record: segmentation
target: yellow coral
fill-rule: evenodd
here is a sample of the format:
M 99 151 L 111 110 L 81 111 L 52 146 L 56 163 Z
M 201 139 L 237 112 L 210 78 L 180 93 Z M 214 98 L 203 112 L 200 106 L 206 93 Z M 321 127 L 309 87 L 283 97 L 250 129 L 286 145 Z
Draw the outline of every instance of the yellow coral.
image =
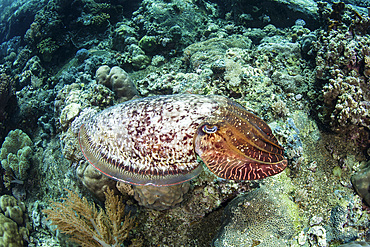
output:
M 44 210 L 44 211 L 48 216 L 47 220 L 51 220 L 53 225 L 56 225 L 58 230 L 64 233 L 71 235 L 71 239 L 82 246 L 102 246 L 106 247 L 111 246 L 121 246 L 121 244 L 127 237 L 134 224 L 133 218 L 130 218 L 130 214 L 125 216 L 124 210 L 125 206 L 119 196 L 114 195 L 113 190 L 108 190 L 105 194 L 106 198 L 105 205 L 105 211 L 102 209 L 98 210 L 96 206 L 92 203 L 89 203 L 86 198 L 80 198 L 76 193 L 66 189 L 68 193 L 67 198 L 62 198 L 64 202 L 52 202 L 52 208 Z

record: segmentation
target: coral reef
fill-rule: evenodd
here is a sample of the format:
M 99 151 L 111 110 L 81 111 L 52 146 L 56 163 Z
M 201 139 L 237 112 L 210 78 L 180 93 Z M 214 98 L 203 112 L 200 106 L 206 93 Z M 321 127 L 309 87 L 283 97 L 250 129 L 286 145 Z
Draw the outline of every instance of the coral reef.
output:
M 4 216 L 8 217 L 14 221 L 19 225 L 23 225 L 25 223 L 24 218 L 24 214 L 26 210 L 25 205 L 24 203 L 18 201 L 13 197 L 8 195 L 4 195 L 0 197 L 0 207 Z
M 62 127 L 67 127 L 79 114 L 81 110 L 81 105 L 77 103 L 71 103 L 67 105 L 66 105 L 61 112 L 61 114 L 59 120 Z
M 0 144 L 4 139 L 8 128 L 7 125 L 10 117 L 9 114 L 11 112 L 9 108 L 12 107 L 14 108 L 16 104 L 12 99 L 15 99 L 14 94 L 13 84 L 12 81 L 9 76 L 5 73 L 1 73 L 0 76 Z
M 108 87 L 114 91 L 116 96 L 120 102 L 129 100 L 138 94 L 135 86 L 128 73 L 121 68 L 117 66 L 110 68 L 106 65 L 105 65 L 98 68 L 95 75 L 95 79 L 97 83 L 102 84 Z
M 38 52 L 42 55 L 41 56 L 45 62 L 50 62 L 52 58 L 54 53 L 56 52 L 59 47 L 54 40 L 53 41 L 50 37 L 43 40 L 39 43 L 37 45 Z
M 28 26 L 32 23 L 32 20 L 35 15 L 47 2 L 43 0 L 41 1 L 37 1 L 31 0 L 33 1 L 19 2 L 11 2 L 13 3 L 4 2 L 4 5 L 2 7 L 2 15 L 0 20 L 3 27 L 1 31 L 1 43 L 5 40 L 13 38 L 15 36 L 19 36 L 23 34 L 27 30 Z
M 346 26 L 346 20 L 344 19 L 346 15 L 355 17 L 359 15 L 357 12 L 350 8 L 341 7 L 342 11 L 337 12 L 334 4 L 332 10 L 321 7 L 322 15 L 328 16 L 329 29 L 327 32 L 323 30 L 319 32 L 318 40 L 314 42 L 314 48 L 317 52 L 316 57 L 316 77 L 321 80 L 324 80 L 322 99 L 326 107 L 318 106 L 322 121 L 329 122 L 333 130 L 340 132 L 347 132 L 350 125 L 361 126 L 370 128 L 369 116 L 370 108 L 368 103 L 370 99 L 370 93 L 368 85 L 367 67 L 369 51 L 368 47 L 370 43 L 368 36 L 361 32 L 355 32 L 354 29 L 359 27 L 363 24 L 349 22 Z M 324 14 L 327 12 L 331 14 Z
M 76 170 L 77 175 L 80 179 L 85 187 L 89 189 L 91 193 L 93 193 L 100 201 L 104 201 L 105 199 L 105 193 L 109 190 L 113 190 L 117 195 L 116 183 L 117 182 L 105 176 L 86 161 L 81 161 L 78 166 Z
M 43 86 L 42 85 L 44 81 L 45 77 L 45 69 L 42 67 L 40 58 L 36 56 L 34 56 L 29 59 L 28 60 L 24 66 L 20 75 L 18 85 L 23 87 L 29 85 L 36 89 L 38 89 Z
M 114 100 L 113 96 L 113 92 L 104 86 L 99 84 L 94 83 L 90 83 L 86 85 L 83 83 L 73 83 L 70 85 L 65 85 L 58 93 L 55 100 L 55 114 L 60 118 L 63 114 L 63 118 L 59 121 L 62 125 L 63 129 L 67 128 L 73 120 L 77 117 L 79 112 L 85 108 L 94 106 L 103 108 L 112 105 Z
M 43 126 L 41 122 L 48 122 L 52 125 L 51 128 L 53 128 L 54 124 L 53 114 L 55 93 L 53 89 L 48 89 L 48 86 L 42 86 L 43 80 L 36 82 L 32 85 L 38 86 L 38 88 L 34 88 L 30 85 L 25 86 L 19 91 L 17 91 L 17 109 L 16 113 L 12 116 L 11 121 L 16 124 L 16 128 L 21 129 L 29 134 L 31 138 L 36 140 L 38 137 L 39 131 L 36 131 L 37 128 L 42 128 L 47 126 Z
M 115 27 L 115 28 L 112 33 L 112 48 L 118 51 L 122 52 L 124 51 L 126 46 L 129 45 L 133 44 L 137 44 L 137 28 L 133 27 L 129 25 L 125 22 L 118 22 Z
M 62 198 L 64 202 L 52 202 L 51 207 L 53 208 L 44 210 L 44 211 L 48 216 L 47 220 L 51 220 L 51 224 L 56 225 L 58 230 L 71 236 L 71 240 L 83 246 L 104 246 L 102 247 L 112 246 L 119 247 L 122 243 L 129 235 L 129 231 L 133 228 L 134 224 L 133 218 L 130 218 L 130 214 L 125 215 L 125 206 L 119 196 L 115 196 L 112 190 L 108 190 L 105 193 L 106 198 L 105 203 L 105 210 L 99 209 L 93 204 L 88 202 L 86 198 L 81 198 L 74 192 L 67 190 L 68 193 L 67 198 Z
M 129 44 L 125 50 L 128 50 L 122 54 L 118 53 L 116 54 L 116 58 L 119 63 L 120 66 L 124 66 L 127 67 L 130 65 L 131 68 L 135 70 L 141 70 L 147 68 L 151 61 L 150 57 L 147 55 L 145 53 L 136 43 L 136 41 L 131 40 L 128 42 L 133 42 Z
M 2 123 L 7 117 L 6 108 L 9 100 L 12 96 L 13 94 L 12 82 L 10 78 L 11 77 L 4 73 L 0 74 L 0 120 L 2 120 Z
M 251 27 L 262 27 L 268 23 L 272 23 L 277 26 L 282 27 L 292 26 L 297 19 L 304 19 L 310 28 L 314 28 L 318 27 L 319 17 L 317 12 L 318 8 L 317 3 L 312 0 L 303 1 L 285 0 L 269 0 L 265 1 L 251 0 L 246 3 L 240 0 L 228 0 L 226 1 L 216 1 L 219 5 L 221 14 L 226 16 L 224 18 L 231 20 L 240 25 L 245 25 Z
M 204 68 L 204 66 L 209 66 L 218 59 L 222 59 L 227 50 L 231 48 L 249 49 L 251 47 L 252 41 L 248 38 L 241 35 L 232 35 L 227 37 L 217 38 L 211 38 L 205 41 L 195 43 L 189 46 L 184 49 L 184 56 L 193 69 Z M 240 56 L 241 54 L 237 54 Z
M 190 185 L 188 182 L 177 185 L 157 187 L 159 186 L 133 186 L 134 192 L 134 198 L 138 201 L 139 205 L 158 210 L 165 210 L 175 206 L 183 201 L 184 194 L 188 192 Z
M 217 180 L 213 174 L 209 171 L 203 171 L 202 174 L 191 182 L 192 185 L 181 203 L 175 207 L 160 211 L 146 208 L 141 208 L 140 221 L 137 230 L 137 237 L 144 240 L 144 246 L 151 246 L 151 243 L 165 244 L 171 246 L 185 245 L 186 246 L 208 246 L 219 228 L 221 217 L 219 208 L 221 207 L 222 202 L 226 202 L 237 195 L 250 189 L 251 182 L 245 182 L 223 181 Z M 131 196 L 134 192 L 130 185 L 124 184 L 125 186 L 119 185 L 122 194 Z M 128 197 L 128 201 L 133 203 L 133 198 Z M 179 232 L 179 234 L 173 234 L 174 231 Z
M 327 242 L 334 240 L 338 241 L 341 243 L 346 243 L 352 241 L 359 238 L 359 234 L 358 229 L 361 229 L 361 225 L 368 226 L 370 225 L 370 221 L 366 214 L 361 215 L 361 200 L 359 197 L 355 197 L 350 200 L 346 200 L 343 197 L 336 206 L 332 208 L 330 216 L 329 226 L 331 227 L 326 230 L 327 238 Z M 335 193 L 341 193 L 339 190 Z
M 28 240 L 29 232 L 28 218 L 27 217 L 25 204 L 16 200 L 13 196 L 5 195 L 0 196 L 0 246 L 23 247 Z
M 225 215 L 223 225 L 213 242 L 214 246 L 290 246 L 289 242 L 297 231 L 301 223 L 299 218 L 298 208 L 289 198 L 278 190 L 284 191 L 284 188 L 276 190 L 267 185 L 237 197 L 229 203 L 224 212 Z M 285 183 L 290 181 L 288 179 Z
M 368 246 L 370 239 L 370 223 L 368 190 L 368 163 L 370 151 L 369 92 L 370 66 L 368 0 L 323 1 L 296 0 L 224 0 L 199 1 L 179 0 L 108 1 L 88 0 L 44 0 L 0 1 L 0 145 L 9 131 L 19 129 L 27 133 L 33 142 L 24 152 L 15 147 L 15 152 L 0 158 L 7 164 L 7 171 L 1 167 L 0 192 L 0 245 L 31 246 L 70 246 L 76 244 L 70 242 L 65 234 L 53 233 L 54 226 L 48 224 L 42 211 L 46 208 L 50 199 L 57 200 L 66 193 L 64 187 L 86 198 L 84 202 L 105 199 L 104 190 L 125 196 L 125 211 L 136 211 L 135 229 L 120 245 L 133 245 L 141 240 L 143 246 L 209 246 L 226 235 L 222 231 L 233 222 L 237 223 L 231 233 L 243 228 L 234 239 L 251 236 L 251 230 L 243 227 L 252 220 L 231 219 L 239 212 L 248 212 L 256 202 L 267 202 L 262 209 L 251 217 L 263 216 L 262 212 L 279 212 L 286 208 L 280 215 L 270 213 L 271 222 L 281 223 L 281 219 L 287 219 L 287 231 L 280 233 L 278 227 L 265 227 L 255 239 L 254 246 L 267 246 L 278 233 L 282 235 L 275 245 L 308 246 Z M 98 172 L 84 161 L 77 139 L 78 130 L 84 122 L 99 111 L 138 94 L 142 96 L 189 93 L 226 95 L 266 120 L 284 149 L 289 164 L 282 176 L 262 181 L 224 181 L 205 171 L 190 183 L 187 193 L 168 191 L 160 193 L 171 198 L 167 210 L 158 210 L 139 205 L 162 204 L 155 196 L 158 191 L 139 190 L 131 185 L 114 181 Z M 18 154 L 25 157 L 30 147 L 32 151 L 29 156 L 27 173 L 8 167 L 9 161 L 16 166 L 24 161 Z M 94 77 L 101 66 L 107 66 L 101 84 Z M 138 88 L 127 95 L 123 85 L 127 82 L 131 88 L 133 80 Z M 115 83 L 107 80 L 112 68 L 118 66 Z M 27 224 L 26 206 L 32 221 L 32 230 Z M 270 239 L 260 237 L 268 231 L 273 233 Z M 236 196 L 243 204 L 237 206 L 233 200 Z M 78 211 L 70 210 L 70 216 L 77 216 Z M 262 194 L 266 197 L 251 198 Z
M 220 211 L 221 203 L 224 202 L 238 194 L 249 189 L 249 182 L 217 181 L 214 176 L 210 173 L 203 173 L 199 178 L 195 180 L 192 187 L 184 197 L 184 201 L 176 207 L 161 211 L 150 209 L 141 210 L 140 220 L 137 230 L 136 236 L 144 240 L 144 246 L 152 246 L 151 242 L 170 246 L 177 246 L 181 245 L 190 246 L 209 246 L 213 237 L 217 233 L 221 219 Z M 172 234 L 177 231 L 179 234 Z
M 10 131 L 8 135 L 5 139 L 0 150 L 0 158 L 2 167 L 5 169 L 5 177 L 4 181 L 9 188 L 10 182 L 14 180 L 19 180 L 23 181 L 27 179 L 28 175 L 27 171 L 31 165 L 31 159 L 33 155 L 33 143 L 29 136 L 20 129 L 15 129 L 17 130 Z
M 206 84 L 206 83 L 200 75 L 196 73 L 177 73 L 171 70 L 169 73 L 163 74 L 156 73 L 154 72 L 149 74 L 144 78 L 137 82 L 139 93 L 144 96 L 161 95 L 181 93 L 186 93 L 203 94 L 211 91 L 211 86 Z
M 162 1 L 154 2 L 146 0 L 142 2 L 142 3 L 139 9 L 133 12 L 133 21 L 137 26 L 141 27 L 141 32 L 145 33 L 142 37 L 146 35 L 151 36 L 156 36 L 156 43 L 163 47 L 163 50 L 173 49 L 174 47 L 179 48 L 182 46 L 186 46 L 194 42 L 197 36 L 197 31 L 206 24 L 210 17 L 202 14 L 198 11 L 196 6 L 183 1 L 177 1 L 169 3 Z
M 145 35 L 139 40 L 138 44 L 140 48 L 146 52 L 150 53 L 153 52 L 158 49 L 158 44 L 155 36 L 151 36 Z
M 349 243 L 343 244 L 337 247 L 369 247 L 370 245 L 370 243 L 369 242 L 361 241 L 353 241 Z

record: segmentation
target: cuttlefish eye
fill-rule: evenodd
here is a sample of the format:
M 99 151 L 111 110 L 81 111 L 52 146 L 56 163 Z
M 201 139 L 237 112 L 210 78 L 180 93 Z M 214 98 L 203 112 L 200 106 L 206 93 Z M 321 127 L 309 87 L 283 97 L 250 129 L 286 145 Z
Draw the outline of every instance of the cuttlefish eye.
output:
M 202 128 L 202 131 L 208 134 L 212 134 L 216 132 L 218 129 L 219 128 L 215 125 L 209 125 L 205 124 Z

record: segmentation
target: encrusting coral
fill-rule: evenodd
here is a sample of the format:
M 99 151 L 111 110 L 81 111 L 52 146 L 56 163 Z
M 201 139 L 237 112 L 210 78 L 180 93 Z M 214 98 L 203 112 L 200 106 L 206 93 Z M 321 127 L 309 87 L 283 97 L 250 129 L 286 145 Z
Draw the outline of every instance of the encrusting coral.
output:
M 83 246 L 90 247 L 97 246 L 110 247 L 121 246 L 122 242 L 128 237 L 130 230 L 134 227 L 134 222 L 133 218 L 130 218 L 130 214 L 126 215 L 124 211 L 125 205 L 122 201 L 119 196 L 114 195 L 113 190 L 108 190 L 105 194 L 106 198 L 105 203 L 105 210 L 100 208 L 100 210 L 93 204 L 88 202 L 86 198 L 80 198 L 77 193 L 71 191 L 66 189 L 68 193 L 67 198 L 62 198 L 64 202 L 52 202 L 52 208 L 42 211 L 48 215 L 47 220 L 51 220 L 53 225 L 56 225 L 58 230 L 64 233 L 71 235 L 71 240 Z

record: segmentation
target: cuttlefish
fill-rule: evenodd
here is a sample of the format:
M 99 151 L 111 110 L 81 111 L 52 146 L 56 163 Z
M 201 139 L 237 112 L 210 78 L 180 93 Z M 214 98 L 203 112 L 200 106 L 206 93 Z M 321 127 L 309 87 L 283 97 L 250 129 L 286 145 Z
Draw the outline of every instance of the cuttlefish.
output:
M 135 185 L 142 185 L 165 186 L 178 184 L 191 180 L 201 172 L 202 166 L 197 160 L 198 155 L 211 172 L 221 178 L 231 180 L 253 180 L 260 179 L 279 173 L 284 170 L 287 165 L 287 161 L 283 154 L 284 150 L 279 144 L 268 125 L 261 119 L 230 99 L 222 96 L 211 95 L 207 96 L 185 94 L 180 95 L 156 96 L 132 100 L 114 106 L 102 111 L 86 121 L 81 127 L 79 133 L 79 143 L 85 158 L 99 171 L 116 180 Z

